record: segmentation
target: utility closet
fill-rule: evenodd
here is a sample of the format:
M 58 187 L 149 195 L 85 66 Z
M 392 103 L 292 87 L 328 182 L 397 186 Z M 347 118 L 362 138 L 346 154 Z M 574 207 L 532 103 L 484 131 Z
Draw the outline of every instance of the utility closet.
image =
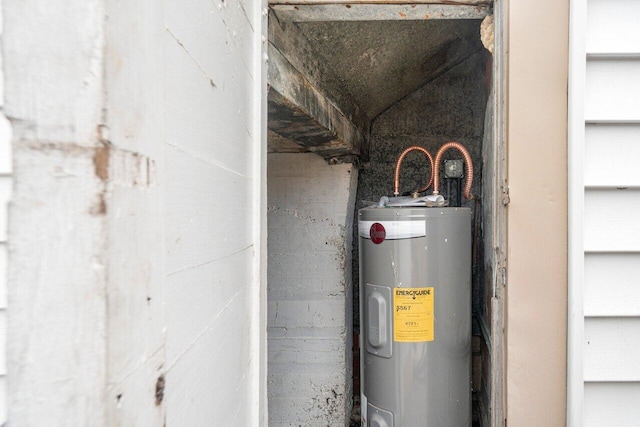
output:
M 359 305 L 358 210 L 379 202 L 382 196 L 394 196 L 394 168 L 402 151 L 416 146 L 435 155 L 441 146 L 454 140 L 468 151 L 473 167 L 472 200 L 461 197 L 463 180 L 447 175 L 444 166 L 463 168 L 462 154 L 448 149 L 440 163 L 432 166 L 426 156 L 416 149 L 405 155 L 399 177 L 399 194 L 409 194 L 424 186 L 436 167 L 441 171 L 440 193 L 452 202 L 470 209 L 471 273 L 470 285 L 472 370 L 471 377 L 474 425 L 490 426 L 496 375 L 501 375 L 495 354 L 500 345 L 491 332 L 500 325 L 502 315 L 494 289 L 499 255 L 493 251 L 499 225 L 496 212 L 500 151 L 494 104 L 494 33 L 492 1 L 452 2 L 448 4 L 359 4 L 294 4 L 277 1 L 270 3 L 269 22 L 268 86 L 268 393 L 269 425 L 349 425 L 353 406 L 360 406 L 360 333 L 362 328 Z M 422 194 L 431 195 L 433 187 Z

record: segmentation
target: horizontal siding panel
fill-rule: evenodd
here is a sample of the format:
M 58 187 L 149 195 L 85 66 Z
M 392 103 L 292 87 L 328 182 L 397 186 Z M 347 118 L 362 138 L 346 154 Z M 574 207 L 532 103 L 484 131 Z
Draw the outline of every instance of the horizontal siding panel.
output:
M 640 381 L 640 318 L 585 318 L 584 349 L 584 381 L 622 381 L 626 382 L 633 381 Z
M 635 427 L 640 426 L 640 383 L 585 383 L 584 406 L 584 427 Z
M 587 40 L 586 47 L 588 53 L 640 53 L 640 11 L 640 3 L 636 0 L 589 0 L 587 9 L 588 13 L 586 36 Z
M 640 72 L 640 2 L 633 0 L 588 0 L 587 8 L 586 49 L 587 54 L 584 114 L 587 123 L 585 130 L 584 184 L 586 188 L 584 203 L 584 315 L 583 375 L 584 379 L 584 427 L 619 427 L 640 425 L 640 314 L 640 231 L 639 213 L 640 206 Z
M 586 124 L 585 145 L 584 181 L 586 186 L 634 187 L 640 187 L 640 124 Z
M 584 246 L 586 252 L 615 251 L 631 251 L 640 252 L 640 190 L 614 190 L 588 190 L 585 194 L 584 239 Z
M 609 254 L 586 254 L 585 259 L 585 279 L 584 310 L 585 316 L 640 316 L 640 253 L 632 254 L 617 253 Z
M 592 59 L 587 61 L 585 101 L 585 117 L 587 121 L 640 121 L 640 59 Z

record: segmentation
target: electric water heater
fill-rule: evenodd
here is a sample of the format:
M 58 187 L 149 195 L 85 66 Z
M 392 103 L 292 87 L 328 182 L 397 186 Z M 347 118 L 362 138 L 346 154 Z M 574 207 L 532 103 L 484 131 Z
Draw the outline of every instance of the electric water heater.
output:
M 449 207 L 399 207 L 377 206 L 360 209 L 358 222 L 360 263 L 361 363 L 362 417 L 363 425 L 377 427 L 469 427 L 471 422 L 471 212 L 469 208 Z

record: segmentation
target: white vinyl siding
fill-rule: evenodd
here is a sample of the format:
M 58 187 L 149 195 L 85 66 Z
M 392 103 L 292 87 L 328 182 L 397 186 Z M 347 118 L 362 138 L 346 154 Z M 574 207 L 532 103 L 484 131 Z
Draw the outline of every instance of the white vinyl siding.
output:
M 639 189 L 628 188 L 623 190 L 612 188 L 585 189 L 585 217 L 584 244 L 586 252 L 640 252 L 640 222 L 639 218 L 640 208 L 640 193 Z
M 585 395 L 584 414 L 585 420 L 584 427 L 637 427 L 640 423 L 640 390 L 640 383 L 623 383 L 591 382 L 585 384 Z
M 631 58 L 619 57 L 613 56 L 590 56 L 587 61 L 586 72 L 585 111 L 585 117 L 588 123 L 613 122 L 620 123 L 640 121 L 640 67 L 640 58 Z
M 636 0 L 588 0 L 588 7 L 586 42 L 587 54 L 638 54 L 640 50 L 640 39 L 638 31 L 638 18 L 640 14 L 640 3 Z
M 585 322 L 585 347 L 584 362 L 585 382 L 607 382 L 618 381 L 623 382 L 640 381 L 640 347 L 637 342 L 638 334 L 640 330 L 640 317 L 615 317 L 586 317 Z
M 568 426 L 616 427 L 640 425 L 640 295 L 640 132 L 640 8 L 640 2 L 627 0 L 574 0 L 572 47 L 574 55 L 572 61 L 574 84 L 583 81 L 582 94 L 578 84 L 570 95 L 573 114 L 570 119 L 570 149 L 574 154 L 572 160 L 578 164 L 570 165 L 571 192 L 569 196 L 575 202 L 569 220 L 580 226 L 571 238 L 576 261 L 571 268 L 571 310 L 583 319 L 570 324 L 570 332 L 576 339 L 573 345 L 579 346 L 578 337 L 582 337 L 582 348 L 569 348 L 570 386 L 568 417 Z M 581 13 L 586 11 L 586 21 L 581 23 Z
M 616 316 L 620 317 L 631 316 L 640 316 L 640 292 L 638 292 L 638 281 L 640 277 L 640 253 L 608 253 L 589 253 L 585 255 L 584 307 L 585 316 L 594 317 Z
M 588 187 L 595 187 L 599 186 L 608 187 L 622 186 L 633 187 L 640 187 L 640 175 L 638 171 L 640 164 L 640 124 L 587 124 L 585 131 L 585 167 L 584 184 Z M 640 104 L 640 98 L 635 101 Z

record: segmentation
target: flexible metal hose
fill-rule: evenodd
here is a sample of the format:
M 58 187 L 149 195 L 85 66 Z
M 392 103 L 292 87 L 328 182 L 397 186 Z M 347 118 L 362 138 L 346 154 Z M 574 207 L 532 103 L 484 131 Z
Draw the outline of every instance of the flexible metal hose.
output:
M 425 148 L 418 146 L 411 146 L 404 150 L 399 156 L 396 162 L 394 176 L 394 195 L 397 196 L 399 195 L 400 179 L 400 167 L 402 162 L 407 155 L 409 153 L 413 151 L 419 151 L 425 154 L 429 160 L 431 170 L 430 172 L 429 179 L 426 185 L 417 190 L 418 193 L 426 191 L 430 187 L 433 180 L 434 168 L 434 161 L 432 156 Z
M 466 178 L 463 192 L 463 196 L 468 199 L 472 199 L 471 190 L 473 175 L 473 166 L 471 156 L 464 146 L 457 142 L 448 142 L 441 147 L 436 154 L 434 171 L 433 174 L 434 187 L 433 194 L 439 194 L 439 165 L 442 159 L 444 152 L 451 148 L 455 148 L 461 152 L 465 160 L 466 172 Z

